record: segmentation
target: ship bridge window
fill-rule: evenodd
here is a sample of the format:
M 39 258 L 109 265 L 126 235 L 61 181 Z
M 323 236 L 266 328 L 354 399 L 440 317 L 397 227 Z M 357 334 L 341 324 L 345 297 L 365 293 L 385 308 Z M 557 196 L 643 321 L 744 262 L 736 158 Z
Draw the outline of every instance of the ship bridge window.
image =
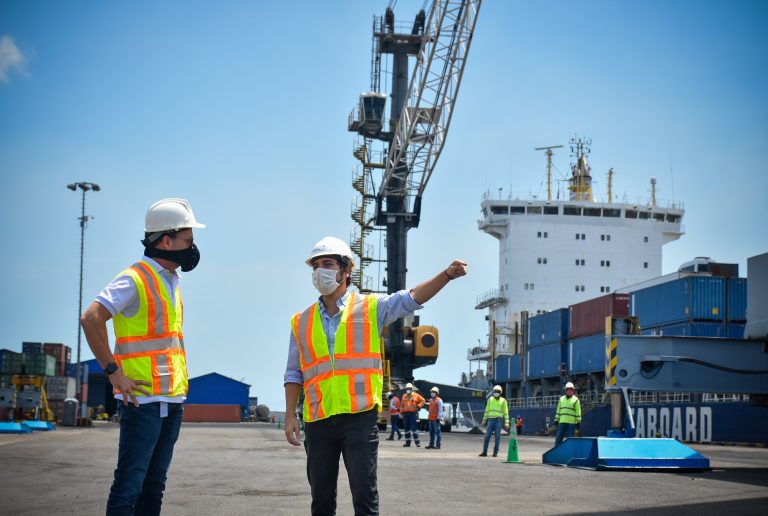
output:
M 620 209 L 611 209 L 605 208 L 607 209 L 603 209 L 603 216 L 606 217 L 620 217 L 621 211 Z
M 640 211 L 639 214 L 639 218 L 642 219 L 650 219 L 651 217 L 651 213 L 646 211 Z
M 563 211 L 564 215 L 581 215 L 581 212 L 582 208 L 577 206 L 564 206 Z
M 663 213 L 654 213 L 653 216 L 654 219 L 658 221 L 664 221 L 665 217 L 665 214 Z
M 540 206 L 528 206 L 526 209 L 526 213 L 531 214 L 541 214 L 542 212 L 542 207 Z
M 665 219 L 669 222 L 676 223 L 680 222 L 681 218 L 680 216 L 681 215 L 668 213 L 667 215 L 667 219 Z
M 629 218 L 634 219 L 638 218 L 638 212 L 637 210 L 633 210 L 627 209 L 625 212 L 625 218 Z
M 599 208 L 584 208 L 584 216 L 601 216 L 601 209 Z
M 557 215 L 558 213 L 558 207 L 556 206 L 544 206 L 543 211 L 544 214 L 551 215 Z
M 508 214 L 508 207 L 506 206 L 491 206 L 491 214 L 498 215 L 504 215 Z
M 514 215 L 517 214 L 524 214 L 525 212 L 525 207 L 523 206 L 511 206 L 510 209 L 510 213 Z

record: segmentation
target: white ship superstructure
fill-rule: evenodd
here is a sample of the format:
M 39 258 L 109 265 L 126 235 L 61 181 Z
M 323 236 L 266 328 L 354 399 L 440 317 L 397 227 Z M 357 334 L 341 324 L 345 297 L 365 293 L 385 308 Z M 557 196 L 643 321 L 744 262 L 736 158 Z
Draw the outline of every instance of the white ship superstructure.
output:
M 488 359 L 495 355 L 515 352 L 515 338 L 519 333 L 520 312 L 525 311 L 532 315 L 549 311 L 612 292 L 622 287 L 660 276 L 662 271 L 662 247 L 683 235 L 682 221 L 684 210 L 681 205 L 673 203 L 663 206 L 656 202 L 655 191 L 646 203 L 611 202 L 610 192 L 607 202 L 593 202 L 590 172 L 584 142 L 573 141 L 576 159 L 569 182 L 569 198 L 565 200 L 548 200 L 516 198 L 501 191 L 492 195 L 486 193 L 482 200 L 482 219 L 478 221 L 478 228 L 499 240 L 499 287 L 479 295 L 476 308 L 489 310 L 489 346 L 470 350 L 468 359 Z

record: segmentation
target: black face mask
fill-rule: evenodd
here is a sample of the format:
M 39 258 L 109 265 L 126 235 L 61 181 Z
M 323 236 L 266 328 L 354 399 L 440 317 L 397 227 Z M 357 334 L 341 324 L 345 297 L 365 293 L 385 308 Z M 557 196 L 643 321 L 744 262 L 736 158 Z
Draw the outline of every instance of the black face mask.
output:
M 200 253 L 196 245 L 194 243 L 187 249 L 173 251 L 161 250 L 154 247 L 145 247 L 144 255 L 151 258 L 159 258 L 168 260 L 178 264 L 183 272 L 188 272 L 194 269 L 198 264 L 200 260 Z

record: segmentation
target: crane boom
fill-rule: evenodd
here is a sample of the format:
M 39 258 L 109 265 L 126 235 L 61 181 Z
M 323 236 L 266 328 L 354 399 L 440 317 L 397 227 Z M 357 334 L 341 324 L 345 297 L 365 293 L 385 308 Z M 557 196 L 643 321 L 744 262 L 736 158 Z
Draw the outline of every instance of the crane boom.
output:
M 443 148 L 470 47 L 481 0 L 436 0 L 430 9 L 420 49 L 416 57 L 416 64 L 411 77 L 406 104 L 398 120 L 385 165 L 385 170 L 378 193 L 378 198 L 390 196 L 406 196 L 406 209 L 418 217 L 418 205 L 414 206 L 414 198 L 421 198 Z

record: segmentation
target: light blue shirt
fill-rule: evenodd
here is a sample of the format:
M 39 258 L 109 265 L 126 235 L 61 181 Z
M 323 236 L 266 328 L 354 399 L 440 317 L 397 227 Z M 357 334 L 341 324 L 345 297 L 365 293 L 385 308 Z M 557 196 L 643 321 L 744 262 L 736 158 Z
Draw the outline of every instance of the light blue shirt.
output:
M 387 325 L 424 307 L 415 301 L 409 290 L 402 290 L 389 295 L 378 295 L 377 316 L 378 327 L 380 331 Z M 348 292 L 336 302 L 340 309 L 338 313 L 333 316 L 329 316 L 320 298 L 318 299 L 321 322 L 328 344 L 330 353 L 333 354 L 335 338 L 335 334 L 341 321 L 341 314 L 351 294 Z M 301 371 L 298 345 L 291 330 L 289 341 L 289 350 L 286 370 L 284 376 L 284 383 L 292 383 L 303 384 L 303 375 Z

